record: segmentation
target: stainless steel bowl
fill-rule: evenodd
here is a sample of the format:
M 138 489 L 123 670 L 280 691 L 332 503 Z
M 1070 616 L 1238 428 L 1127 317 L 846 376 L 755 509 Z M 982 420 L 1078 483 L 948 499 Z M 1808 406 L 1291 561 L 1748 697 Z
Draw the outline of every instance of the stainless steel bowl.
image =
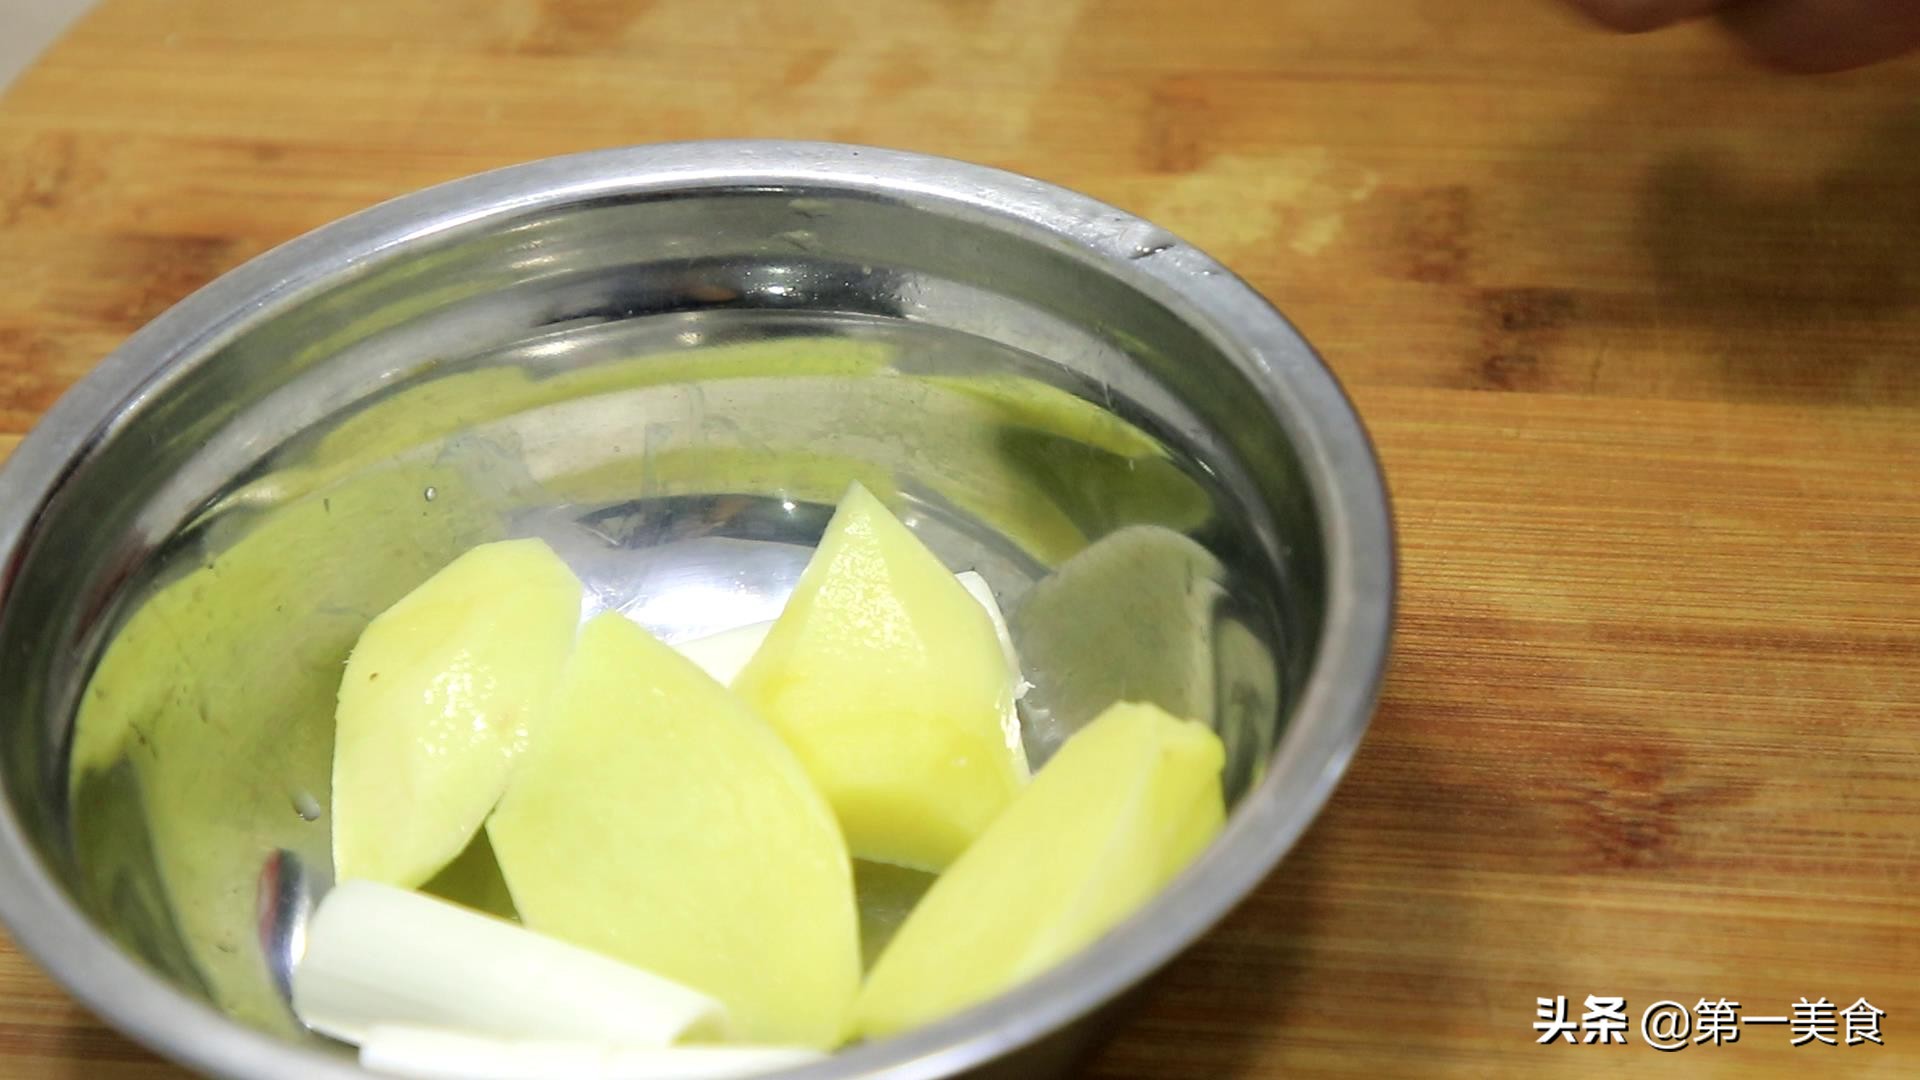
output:
M 944 1023 L 847 1052 L 792 1076 L 922 1078 L 986 1069 L 1029 1077 L 1061 1070 L 1093 1036 L 1104 1009 L 1197 937 L 1264 877 L 1309 824 L 1360 740 L 1378 691 L 1392 620 L 1393 546 L 1384 486 L 1360 423 L 1329 373 L 1275 309 L 1209 258 L 1152 225 L 1082 196 L 1003 172 L 907 154 L 813 143 L 722 142 L 598 152 L 484 174 L 385 204 L 285 245 L 210 284 L 133 337 L 53 409 L 0 473 L 0 686 L 0 912 L 17 940 L 81 1000 L 138 1040 L 183 1063 L 226 1078 L 353 1077 L 351 1057 L 295 1026 L 281 996 L 307 908 L 326 883 L 331 698 L 342 658 L 366 620 L 466 544 L 507 535 L 545 535 L 582 571 L 596 599 L 672 637 L 754 619 L 779 603 L 840 488 L 856 477 L 882 493 L 955 568 L 979 568 L 1007 606 L 1036 684 L 1025 714 L 1036 758 L 1113 697 L 1145 697 L 1213 720 L 1228 742 L 1232 819 L 1222 838 L 1152 905 L 1059 970 Z

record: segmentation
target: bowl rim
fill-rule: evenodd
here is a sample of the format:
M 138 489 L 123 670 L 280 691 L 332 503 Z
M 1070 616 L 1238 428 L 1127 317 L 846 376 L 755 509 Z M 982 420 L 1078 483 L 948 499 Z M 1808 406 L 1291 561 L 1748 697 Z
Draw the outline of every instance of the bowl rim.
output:
M 1317 816 L 1362 740 L 1377 702 L 1389 654 L 1397 570 L 1391 509 L 1380 465 L 1361 421 L 1337 379 L 1287 319 L 1253 288 L 1208 256 L 1155 225 L 1084 195 L 1018 174 L 934 156 L 846 144 L 775 140 L 712 140 L 597 150 L 510 166 L 403 195 L 314 230 L 252 259 L 199 289 L 133 335 L 67 392 L 20 443 L 0 473 L 0 606 L 5 604 L 38 511 L 73 466 L 174 376 L 263 318 L 358 274 L 395 249 L 495 220 L 599 198 L 753 185 L 810 187 L 899 199 L 1071 251 L 1167 307 L 1238 364 L 1295 447 L 1320 517 L 1327 574 L 1325 626 L 1310 672 L 1294 701 L 1294 715 L 1259 784 L 1239 802 L 1220 838 L 1153 901 L 1077 956 L 1021 986 L 952 1017 L 779 1075 L 792 1080 L 924 1080 L 957 1074 L 1038 1041 L 1097 1009 L 1158 969 L 1217 922 L 1263 880 Z M 71 900 L 29 843 L 0 779 L 0 918 L 21 948 L 87 1007 L 138 1042 L 184 1065 L 231 1080 L 297 1075 L 333 1080 L 368 1076 L 348 1060 L 250 1028 L 175 988 L 111 941 Z

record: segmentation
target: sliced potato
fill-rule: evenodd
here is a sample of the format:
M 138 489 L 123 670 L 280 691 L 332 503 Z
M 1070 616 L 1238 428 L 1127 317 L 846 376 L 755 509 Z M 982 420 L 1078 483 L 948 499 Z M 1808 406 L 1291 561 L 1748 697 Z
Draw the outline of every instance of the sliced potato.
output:
M 557 555 L 537 539 L 483 544 L 460 556 L 369 623 L 351 654 L 339 689 L 332 781 L 332 836 L 336 879 L 363 878 L 406 887 L 422 885 L 464 850 L 498 800 L 538 713 L 546 707 L 574 641 L 581 608 L 581 584 Z
M 1019 679 L 984 608 L 933 554 L 872 495 L 856 484 L 848 491 L 780 617 L 733 687 L 782 734 L 833 806 L 855 857 L 937 872 L 950 864 L 1009 803 L 1026 782 L 1026 762 L 1012 706 Z
M 1118 704 L 1067 741 L 1028 789 L 933 886 L 881 954 L 855 1007 L 856 1032 L 864 1036 L 883 1036 L 936 1020 L 1025 981 L 1074 954 L 1132 913 L 1189 862 L 1219 830 L 1224 812 L 1219 784 L 1224 751 L 1216 734 L 1199 723 L 1176 719 L 1153 705 Z
M 615 613 L 588 622 L 537 740 L 524 756 L 487 830 L 516 907 L 527 925 L 708 993 L 726 1004 L 737 1032 L 750 1041 L 823 1049 L 840 1043 L 861 971 L 850 860 L 833 814 L 787 746 L 751 710 L 687 659 Z

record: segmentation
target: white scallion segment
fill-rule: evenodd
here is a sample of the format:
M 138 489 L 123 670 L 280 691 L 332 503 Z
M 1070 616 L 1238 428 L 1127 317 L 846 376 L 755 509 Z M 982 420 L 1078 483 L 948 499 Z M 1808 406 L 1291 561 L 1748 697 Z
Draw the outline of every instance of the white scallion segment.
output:
M 990 586 L 982 576 L 974 571 L 963 571 L 956 575 L 957 580 L 984 609 L 992 622 L 1004 656 L 1010 668 L 1015 674 L 1015 687 L 1013 696 L 1016 701 L 1024 696 L 1032 685 L 1023 677 L 1023 670 L 1006 621 Z
M 673 647 L 722 685 L 731 685 L 735 677 L 759 648 L 774 625 L 773 620 L 743 625 L 693 640 L 676 643 Z
M 1017 764 L 1020 774 L 1024 778 L 1032 776 L 1025 748 L 1020 719 L 1016 704 L 1028 691 L 1030 684 L 1026 681 L 1005 620 L 990 586 L 981 575 L 973 571 L 965 571 L 956 575 L 958 582 L 984 609 L 993 625 L 1004 658 L 1013 677 L 1001 702 L 1003 738 Z
M 708 995 L 610 958 L 422 894 L 366 880 L 349 880 L 335 887 L 321 901 L 307 927 L 305 953 L 293 975 L 293 1008 L 298 1017 L 316 1032 L 360 1044 L 374 1027 L 411 1025 L 483 1032 L 495 1037 L 594 1041 L 636 1046 L 664 1046 L 689 1033 L 725 1035 L 725 1008 Z
M 509 1039 L 427 1027 L 383 1026 L 372 1029 L 361 1047 L 360 1064 L 369 1071 L 415 1080 L 715 1080 L 753 1076 L 819 1061 L 825 1056 L 814 1050 L 765 1047 L 713 1046 L 635 1047 L 586 1042 Z

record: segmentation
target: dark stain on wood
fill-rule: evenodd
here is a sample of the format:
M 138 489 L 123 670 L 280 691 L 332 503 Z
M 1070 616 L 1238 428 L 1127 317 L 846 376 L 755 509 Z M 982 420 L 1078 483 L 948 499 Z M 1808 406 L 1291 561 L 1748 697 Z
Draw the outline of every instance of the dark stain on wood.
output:
M 1574 780 L 1576 820 L 1569 823 L 1571 830 L 1587 839 L 1593 856 L 1602 868 L 1629 870 L 1657 866 L 1668 859 L 1683 825 L 1679 816 L 1691 797 L 1677 782 L 1685 773 L 1674 746 L 1637 743 L 1624 738 L 1590 758 L 1586 774 Z
M 535 25 L 520 43 L 519 50 L 526 54 L 564 56 L 605 52 L 622 40 L 632 25 L 649 12 L 653 5 L 651 0 L 614 4 L 597 3 L 590 0 L 540 0 Z
M 1374 201 L 1388 217 L 1383 255 L 1388 261 L 1385 269 L 1391 277 L 1429 284 L 1455 284 L 1469 279 L 1474 219 L 1472 191 L 1460 184 L 1422 188 L 1384 190 Z
M 235 238 L 192 235 L 142 235 L 124 234 L 106 238 L 95 257 L 99 284 L 105 289 L 91 310 L 80 313 L 106 326 L 130 334 L 200 287 L 255 253 L 254 245 Z
M 1547 359 L 1567 328 L 1574 324 L 1582 312 L 1578 296 L 1570 290 L 1540 287 L 1482 289 L 1475 294 L 1483 326 L 1476 353 L 1465 374 L 1464 385 L 1468 388 L 1508 391 L 1548 390 L 1553 373 Z
M 868 81 L 868 91 L 877 98 L 884 99 L 896 97 L 931 84 L 933 76 L 923 59 L 912 49 L 895 49 L 884 58 Z
M 939 7 L 956 23 L 964 30 L 977 30 L 983 28 L 989 19 L 996 4 L 996 0 L 937 0 Z
M 1837 633 L 1833 630 L 1775 624 L 1746 628 L 1603 619 L 1589 624 L 1590 639 L 1596 644 L 1685 656 L 1720 655 L 1742 659 L 1764 656 L 1777 660 L 1832 662 L 1855 658 L 1865 661 L 1893 662 L 1920 667 L 1920 637 L 1912 634 Z
M 799 52 L 790 60 L 782 71 L 778 81 L 781 89 L 794 90 L 808 85 L 823 73 L 837 54 L 834 49 L 825 46 L 812 48 Z
M 24 152 L 11 160 L 0 158 L 0 227 L 16 224 L 32 213 L 54 211 L 66 196 L 75 172 L 76 153 L 75 140 L 72 135 L 62 133 L 38 136 L 29 141 Z
M 1188 80 L 1175 78 L 1158 81 L 1150 91 L 1143 118 L 1141 158 L 1143 165 L 1152 172 L 1183 174 L 1197 170 L 1207 159 L 1206 134 L 1212 123 L 1210 108 L 1203 92 Z
M 59 362 L 59 350 L 51 338 L 28 329 L 0 326 L 0 422 L 8 430 L 24 430 L 32 425 L 46 409 L 50 408 L 71 382 Z
M 1498 352 L 1487 355 L 1480 360 L 1477 373 L 1477 382 L 1480 387 L 1501 390 L 1524 390 L 1537 388 L 1540 377 L 1540 360 L 1535 354 L 1521 352 Z
M 1493 331 L 1505 334 L 1558 330 L 1567 326 L 1579 312 L 1578 297 L 1570 290 L 1539 287 L 1484 289 L 1480 295 L 1481 307 Z

